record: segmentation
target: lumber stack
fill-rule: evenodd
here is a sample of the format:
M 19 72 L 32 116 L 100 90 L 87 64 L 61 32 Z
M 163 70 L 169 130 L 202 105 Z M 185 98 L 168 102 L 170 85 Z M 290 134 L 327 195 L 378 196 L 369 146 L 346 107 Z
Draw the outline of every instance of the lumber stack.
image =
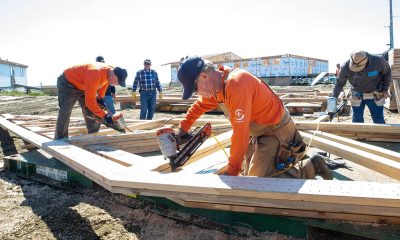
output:
M 389 53 L 389 63 L 391 67 L 392 75 L 392 82 L 390 86 L 390 93 L 392 97 L 386 102 L 385 107 L 390 110 L 396 110 L 396 108 L 400 114 L 400 49 L 391 49 Z
M 312 113 L 316 111 L 321 111 L 322 107 L 322 103 L 325 103 L 327 96 L 325 92 L 309 91 L 307 92 L 299 92 L 289 93 L 291 92 L 277 93 L 277 94 L 281 99 L 287 107 L 291 113 L 296 114 L 308 113 Z M 162 99 L 157 98 L 156 102 L 158 111 L 173 112 L 186 112 L 190 107 L 197 99 L 197 96 L 194 96 L 186 100 L 181 100 L 181 95 L 173 94 L 164 94 Z M 131 96 L 127 95 L 120 95 L 116 97 L 115 101 L 120 103 L 121 109 L 130 108 L 140 108 L 140 100 L 134 101 Z M 219 107 L 211 111 L 222 113 L 222 111 Z M 140 99 L 140 96 L 137 96 L 137 99 Z

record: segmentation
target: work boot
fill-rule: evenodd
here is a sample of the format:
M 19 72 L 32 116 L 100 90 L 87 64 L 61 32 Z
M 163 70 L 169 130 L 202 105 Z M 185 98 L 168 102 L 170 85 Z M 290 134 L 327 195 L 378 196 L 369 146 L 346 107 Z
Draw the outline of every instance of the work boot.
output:
M 328 180 L 332 180 L 333 178 L 332 172 L 331 172 L 327 166 L 323 156 L 322 156 L 317 153 L 311 156 L 310 159 L 314 167 L 316 175 L 320 175 L 323 179 Z

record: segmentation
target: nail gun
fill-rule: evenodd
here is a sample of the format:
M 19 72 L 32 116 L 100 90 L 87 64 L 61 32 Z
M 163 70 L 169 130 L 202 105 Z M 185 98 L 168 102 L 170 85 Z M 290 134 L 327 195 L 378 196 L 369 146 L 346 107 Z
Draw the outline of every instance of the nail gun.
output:
M 102 110 L 107 112 L 111 117 L 112 115 L 114 119 L 113 124 L 107 123 L 104 119 L 97 116 L 93 114 L 93 117 L 89 117 L 100 123 L 121 133 L 126 133 L 126 129 L 131 132 L 132 132 L 126 125 L 125 121 L 123 117 L 122 112 L 120 115 L 114 116 L 113 115 L 109 109 L 107 107 L 103 101 L 99 101 L 100 100 L 97 101 L 99 106 Z
M 172 128 L 162 128 L 157 131 L 157 135 L 161 151 L 165 159 L 169 159 L 172 172 L 176 172 L 176 169 L 184 165 L 190 158 L 194 153 L 211 134 L 211 125 L 212 124 L 208 123 L 200 129 L 183 147 L 181 150 L 177 144 L 175 133 Z
M 338 97 L 342 99 L 342 100 L 338 106 L 337 103 L 337 99 L 334 97 L 328 97 L 327 100 L 327 112 L 330 118 L 330 121 L 332 121 L 336 115 L 337 115 L 342 112 L 343 112 L 347 105 L 347 98 L 346 98 L 342 95 Z
M 126 133 L 126 129 L 130 130 L 126 127 L 125 122 L 122 116 L 123 115 L 119 116 L 116 117 L 120 117 L 112 122 L 114 123 L 112 124 L 107 123 L 104 119 L 99 117 L 95 115 L 91 117 L 88 118 L 91 118 L 100 123 L 105 125 L 106 126 L 115 130 L 122 133 Z

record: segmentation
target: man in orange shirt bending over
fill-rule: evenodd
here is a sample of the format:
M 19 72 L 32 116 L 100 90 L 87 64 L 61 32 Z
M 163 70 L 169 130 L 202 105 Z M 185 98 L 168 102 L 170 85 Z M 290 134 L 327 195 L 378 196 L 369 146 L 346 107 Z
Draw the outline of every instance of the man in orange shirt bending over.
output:
M 82 109 L 88 133 L 98 132 L 100 128 L 100 124 L 93 119 L 88 117 L 94 114 L 99 117 L 104 119 L 107 123 L 112 124 L 115 120 L 119 118 L 122 113 L 116 113 L 112 116 L 101 109 L 98 104 L 105 104 L 102 99 L 105 95 L 108 85 L 120 85 L 124 87 L 126 86 L 125 82 L 127 77 L 127 71 L 119 67 L 115 67 L 102 63 L 98 63 L 94 64 L 88 64 L 76 65 L 64 70 L 63 74 L 58 77 L 57 85 L 58 91 L 59 111 L 54 139 L 68 138 L 68 127 L 71 114 L 74 104 L 78 101 Z
M 184 58 L 178 70 L 178 79 L 183 85 L 183 100 L 191 97 L 194 91 L 201 95 L 188 111 L 185 119 L 180 122 L 176 135 L 179 144 L 185 143 L 188 138 L 188 131 L 197 119 L 204 113 L 220 106 L 231 123 L 233 130 L 228 168 L 224 174 L 236 176 L 242 171 L 242 164 L 245 158 L 244 175 L 250 176 L 313 179 L 318 173 L 325 179 L 333 179 L 332 175 L 321 155 L 315 154 L 309 159 L 303 159 L 304 155 L 305 145 L 288 111 L 267 84 L 250 73 L 242 69 L 231 69 L 227 67 L 214 68 L 213 63 L 196 56 Z

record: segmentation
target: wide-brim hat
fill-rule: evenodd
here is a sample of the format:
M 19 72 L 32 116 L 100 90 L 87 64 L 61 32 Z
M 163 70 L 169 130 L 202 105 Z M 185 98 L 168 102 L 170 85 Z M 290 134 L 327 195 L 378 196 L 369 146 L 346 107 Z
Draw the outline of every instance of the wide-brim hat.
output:
M 204 60 L 197 56 L 190 56 L 192 57 L 187 57 L 182 60 L 181 64 L 178 69 L 178 80 L 182 83 L 183 87 L 183 92 L 182 99 L 185 100 L 189 99 L 192 95 L 194 91 L 195 87 L 194 80 L 198 77 L 204 66 Z
M 368 56 L 366 52 L 364 51 L 356 51 L 350 54 L 350 61 L 349 66 L 350 70 L 354 72 L 359 72 L 363 70 L 366 66 L 368 62 Z

